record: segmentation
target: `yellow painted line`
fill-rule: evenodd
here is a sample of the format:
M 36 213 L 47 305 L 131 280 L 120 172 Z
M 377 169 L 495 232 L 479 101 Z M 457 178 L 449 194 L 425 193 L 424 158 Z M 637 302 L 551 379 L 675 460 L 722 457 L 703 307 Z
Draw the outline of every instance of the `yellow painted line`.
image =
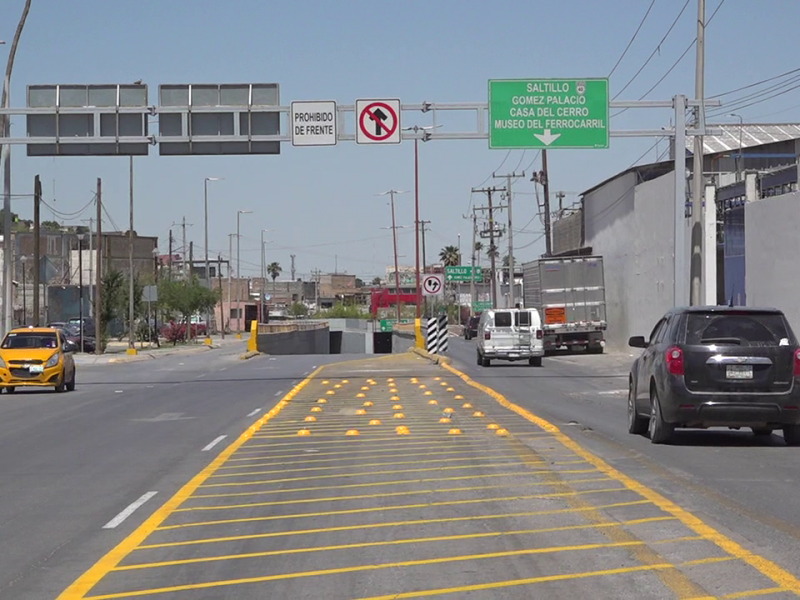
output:
M 464 438 L 463 439 L 432 442 L 420 442 L 410 441 L 393 444 L 382 444 L 379 449 L 347 450 L 335 452 L 325 452 L 313 453 L 316 457 L 333 456 L 348 456 L 354 454 L 366 454 L 395 452 L 397 448 L 403 448 L 412 447 L 419 450 L 432 450 L 445 447 L 484 448 L 481 441 Z M 307 452 L 290 454 L 277 454 L 261 451 L 250 453 L 240 450 L 234 456 L 243 456 L 239 458 L 231 458 L 225 463 L 267 459 L 297 458 L 310 456 Z M 279 448 L 276 452 L 282 452 Z
M 371 494 L 363 494 L 347 496 L 320 497 L 291 500 L 224 505 L 199 506 L 179 508 L 173 512 L 185 512 L 234 509 L 256 507 L 303 504 L 312 503 L 357 500 L 414 495 L 428 495 L 483 490 L 490 490 L 544 486 L 555 486 L 560 484 L 556 482 L 547 482 L 537 481 L 533 482 L 494 485 L 418 490 L 411 490 L 396 492 L 383 492 Z M 596 478 L 573 480 L 569 483 L 582 483 L 606 481 L 614 481 L 605 476 L 601 478 Z
M 367 441 L 367 439 L 352 440 L 340 439 L 335 440 L 313 441 L 315 447 L 324 445 L 329 446 L 345 444 L 355 446 L 361 445 L 365 446 L 376 441 L 396 441 L 397 437 L 387 437 L 383 438 L 372 438 Z M 288 442 L 277 444 L 277 446 L 284 447 L 303 447 L 308 448 L 311 441 L 299 442 Z M 416 440 L 439 440 L 447 438 L 446 434 L 443 436 L 416 436 Z M 249 444 L 244 448 L 253 448 L 266 447 L 275 449 L 276 444 L 272 443 L 270 444 Z M 294 436 L 278 436 L 278 438 L 291 438 Z
M 534 548 L 486 553 L 394 562 L 295 572 L 245 578 L 206 582 L 107 594 L 87 597 L 86 600 L 109 600 L 113 598 L 133 597 L 221 587 L 227 586 L 305 578 L 339 574 L 373 571 L 479 560 L 524 556 L 628 547 L 643 545 L 642 541 L 630 541 L 601 544 L 590 544 L 569 546 Z M 681 541 L 689 541 L 685 538 L 677 538 L 673 540 L 666 540 L 654 543 L 663 543 Z M 401 595 L 392 595 L 385 598 L 397 598 Z M 581 574 L 570 574 L 572 578 Z
M 355 426 L 364 425 L 368 423 L 370 418 L 378 418 L 384 421 L 383 427 L 377 427 L 370 430 L 369 439 L 374 439 L 386 435 L 390 431 L 389 420 L 395 416 L 391 415 L 385 417 L 381 415 L 370 415 L 369 418 L 365 418 L 363 422 L 359 424 L 351 423 L 346 426 L 326 427 L 317 419 L 315 425 L 307 426 L 311 428 L 315 435 L 330 438 L 337 438 Z M 438 421 L 409 419 L 403 419 L 405 424 L 427 434 L 434 434 L 444 429 L 436 423 Z M 274 435 L 255 436 L 252 438 L 258 440 L 265 439 L 280 439 L 294 437 L 291 434 L 297 430 L 297 425 L 293 428 L 287 428 L 286 433 L 282 433 Z M 483 433 L 476 430 L 472 433 L 481 435 Z
M 328 458 L 305 460 L 273 462 L 243 465 L 228 465 L 220 467 L 220 470 L 243 468 L 244 467 L 261 467 L 285 465 L 335 462 L 340 461 L 344 458 L 350 458 L 350 453 L 342 453 L 339 458 Z M 461 454 L 471 454 L 478 451 L 478 447 L 467 450 L 442 450 L 435 452 L 421 452 L 403 453 L 403 457 L 412 457 L 435 456 Z M 480 450 L 481 454 L 493 452 L 506 452 L 506 449 L 493 449 L 489 450 L 482 448 Z M 318 455 L 316 453 L 310 454 L 296 455 L 306 457 Z M 366 453 L 374 454 L 378 451 L 363 451 Z M 397 453 L 394 450 L 390 451 L 383 450 L 382 452 L 386 452 Z M 352 460 L 359 460 L 357 457 Z M 584 459 L 579 462 L 585 462 Z
M 272 412 L 261 417 L 235 441 L 226 448 L 207 466 L 188 482 L 137 528 L 82 575 L 63 592 L 58 596 L 57 600 L 78 600 L 84 598 L 92 588 L 162 524 L 172 512 L 176 509 L 199 488 L 202 483 L 232 455 L 261 427 L 282 410 L 277 406 Z M 298 384 L 284 396 L 281 402 L 289 403 L 325 366 L 316 369 L 304 380 Z
M 506 462 L 494 464 L 482 465 L 465 465 L 410 469 L 404 469 L 377 471 L 362 474 L 354 473 L 322 475 L 255 481 L 208 484 L 204 484 L 198 487 L 207 488 L 258 485 L 274 483 L 283 483 L 297 481 L 305 481 L 321 479 L 360 477 L 367 477 L 377 475 L 408 473 L 468 469 L 485 469 L 499 467 L 522 466 L 527 466 L 528 462 L 522 462 L 512 463 Z M 551 472 L 547 469 L 531 469 L 530 472 L 546 471 Z M 525 473 L 529 471 L 523 471 L 520 473 Z
M 239 554 L 212 556 L 147 563 L 129 564 L 115 568 L 114 571 L 126 571 L 167 567 L 210 562 L 246 559 L 295 554 L 357 549 L 384 546 L 419 544 L 517 536 L 542 533 L 540 529 L 504 531 L 416 538 L 345 544 L 254 552 Z M 587 544 L 588 549 L 615 547 L 623 544 L 628 545 L 645 544 L 641 541 L 631 541 L 627 542 L 613 542 L 602 544 Z M 671 543 L 704 540 L 699 536 L 689 536 L 681 538 L 652 542 L 653 543 Z M 563 551 L 562 547 L 572 550 L 581 550 L 582 546 L 550 547 L 541 548 L 542 553 Z M 577 526 L 572 529 L 586 529 L 588 526 Z
M 328 486 L 313 486 L 297 488 L 285 488 L 244 492 L 238 492 L 215 494 L 193 494 L 190 499 L 209 498 L 243 497 L 259 495 L 292 493 L 301 492 L 359 488 L 414 484 L 449 481 L 462 481 L 467 480 L 512 477 L 516 478 L 520 477 L 520 472 L 512 472 L 508 473 L 499 473 L 437 478 L 427 478 L 348 484 Z M 566 473 L 573 474 L 597 473 L 596 468 L 579 470 L 559 471 L 559 476 Z M 539 476 L 543 472 L 532 472 L 527 475 Z M 567 479 L 562 482 L 569 483 L 576 480 Z
M 211 521 L 190 522 L 174 525 L 161 526 L 156 529 L 161 531 L 213 525 L 256 522 L 317 517 L 331 516 L 400 510 L 426 509 L 437 506 L 453 506 L 501 502 L 571 497 L 582 495 L 621 492 L 619 491 L 629 491 L 625 487 L 593 490 L 587 490 L 546 494 L 526 495 L 446 501 L 400 505 L 381 506 L 364 508 L 289 514 L 285 515 L 272 515 L 257 517 L 249 517 Z
M 586 450 L 582 446 L 560 431 L 557 426 L 537 416 L 523 408 L 507 400 L 504 396 L 493 390 L 474 381 L 468 376 L 448 364 L 442 364 L 445 369 L 457 375 L 469 385 L 484 392 L 503 406 L 542 428 L 546 432 L 550 434 L 565 447 L 595 466 L 598 470 L 619 481 L 629 489 L 650 501 L 665 512 L 673 515 L 691 530 L 712 542 L 725 552 L 749 565 L 774 582 L 781 588 L 800 595 L 800 579 L 790 572 L 776 563 L 747 549 L 707 524 L 699 518 L 652 489 L 644 485 L 614 468 L 597 456 Z
M 779 593 L 788 592 L 785 588 L 773 587 L 774 588 L 761 589 L 729 594 L 721 597 L 725 599 L 734 599 L 752 597 L 775 594 Z
M 287 446 L 298 445 L 289 443 L 275 444 L 269 444 L 247 445 L 236 453 L 237 456 L 243 456 L 252 454 L 265 455 L 287 451 Z M 421 441 L 409 440 L 408 442 L 398 443 L 395 437 L 393 438 L 394 444 L 382 444 L 380 448 L 388 448 L 392 447 L 397 448 L 405 447 L 406 444 L 415 446 L 424 445 L 429 446 L 434 445 L 438 446 L 449 445 L 468 445 L 473 444 L 478 440 L 470 440 L 466 439 L 460 440 L 431 440 Z M 271 452 L 263 450 L 252 451 L 248 448 L 270 448 Z M 308 443 L 298 444 L 306 449 L 308 447 Z M 289 451 L 296 451 L 298 448 L 290 448 Z M 331 448 L 331 450 L 337 450 L 337 448 Z M 352 440 L 348 441 L 352 444 Z M 351 450 L 345 451 L 350 452 Z
M 284 531 L 272 531 L 268 533 L 255 533 L 222 537 L 197 539 L 138 546 L 135 550 L 153 550 L 159 548 L 174 548 L 178 546 L 194 546 L 204 544 L 214 544 L 299 535 L 314 535 L 320 533 L 334 533 L 346 531 L 358 531 L 366 529 L 383 529 L 389 527 L 407 527 L 417 525 L 429 525 L 435 523 L 446 523 L 480 521 L 526 517 L 546 516 L 556 514 L 578 514 L 582 511 L 591 509 L 577 509 L 564 508 L 564 509 L 519 513 L 476 515 L 464 517 L 450 517 L 439 519 L 418 519 L 411 521 L 400 521 L 359 525 L 348 525 L 311 529 L 299 529 Z M 603 523 L 583 523 L 579 525 L 563 525 L 559 527 L 549 527 L 536 531 L 540 533 L 552 533 L 577 529 L 601 529 L 607 527 L 615 527 L 667 521 L 674 521 L 675 517 L 666 515 L 658 517 L 651 517 L 626 521 Z M 603 505 L 596 508 L 613 508 L 632 506 L 629 502 Z M 641 505 L 644 501 L 637 501 L 632 505 Z
M 441 595 L 455 593 L 465 593 L 475 591 L 493 590 L 510 587 L 571 580 L 629 574 L 637 572 L 655 571 L 680 567 L 686 567 L 721 562 L 731 559 L 726 558 L 721 561 L 715 558 L 687 562 L 676 565 L 666 563 L 593 571 L 533 577 L 529 578 L 480 584 L 449 588 L 444 588 L 402 593 L 364 598 L 359 600 L 391 600 L 424 597 L 434 595 Z
M 351 465 L 344 465 L 317 467 L 295 468 L 261 471 L 247 471 L 239 473 L 225 473 L 212 475 L 211 478 L 235 477 L 244 476 L 251 476 L 292 472 L 328 471 L 340 469 L 377 467 L 415 464 L 419 464 L 419 460 L 411 460 L 407 461 L 397 461 L 374 463 L 370 463 Z M 520 458 L 515 454 L 505 454 L 507 455 L 489 456 L 471 456 L 460 458 L 451 458 L 427 460 L 426 464 L 455 462 L 468 460 L 477 461 L 496 460 L 506 458 Z M 531 464 L 546 464 L 546 461 L 539 461 Z M 583 460 L 581 462 L 587 462 Z

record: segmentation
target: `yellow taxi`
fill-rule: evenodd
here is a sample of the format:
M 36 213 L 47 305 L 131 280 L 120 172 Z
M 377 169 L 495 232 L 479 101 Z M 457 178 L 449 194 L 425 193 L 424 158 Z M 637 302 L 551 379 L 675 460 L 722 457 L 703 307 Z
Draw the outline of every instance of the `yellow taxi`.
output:
M 75 389 L 76 376 L 73 354 L 77 349 L 76 345 L 65 338 L 63 331 L 51 328 L 39 328 L 30 327 L 14 329 L 7 334 L 0 345 L 0 390 L 4 388 L 7 393 L 13 393 L 17 387 L 54 387 L 56 392 L 71 391 Z

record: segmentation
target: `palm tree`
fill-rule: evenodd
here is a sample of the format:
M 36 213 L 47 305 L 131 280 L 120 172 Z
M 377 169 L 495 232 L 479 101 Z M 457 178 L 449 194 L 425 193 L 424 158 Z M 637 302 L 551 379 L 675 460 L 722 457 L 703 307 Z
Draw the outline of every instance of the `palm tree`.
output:
M 275 281 L 282 271 L 281 266 L 276 262 L 271 262 L 267 267 L 267 272 L 272 279 L 274 284 Z
M 486 254 L 489 259 L 493 258 L 497 259 L 499 256 L 499 252 L 498 247 L 494 244 L 490 244 L 489 248 L 487 250 Z
M 480 267 L 481 265 L 481 252 L 484 248 L 484 244 L 480 241 L 476 241 L 474 247 L 474 251 L 477 256 L 477 266 Z
M 458 266 L 460 262 L 460 256 L 459 251 L 457 247 L 452 245 L 444 247 L 440 252 L 439 258 L 445 266 Z

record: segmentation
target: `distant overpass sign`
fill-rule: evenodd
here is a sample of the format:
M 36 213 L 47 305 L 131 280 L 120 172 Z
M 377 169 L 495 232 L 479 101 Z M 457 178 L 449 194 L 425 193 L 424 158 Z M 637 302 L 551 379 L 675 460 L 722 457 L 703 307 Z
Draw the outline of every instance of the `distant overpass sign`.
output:
M 516 80 L 489 80 L 489 146 L 493 149 L 544 149 L 548 148 L 577 149 L 608 148 L 609 144 L 609 106 L 608 79 L 520 79 Z
M 449 282 L 471 282 L 473 279 L 473 266 L 445 266 L 445 279 Z M 480 284 L 483 280 L 483 276 L 482 267 L 475 267 L 474 281 Z
M 337 110 L 335 101 L 296 101 L 291 103 L 290 122 L 292 141 L 292 146 L 335 146 L 337 142 Z

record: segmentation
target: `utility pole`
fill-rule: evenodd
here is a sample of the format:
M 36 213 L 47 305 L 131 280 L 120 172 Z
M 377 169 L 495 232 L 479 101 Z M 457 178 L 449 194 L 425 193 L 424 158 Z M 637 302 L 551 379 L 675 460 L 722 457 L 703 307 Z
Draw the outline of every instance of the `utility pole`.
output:
M 566 195 L 564 191 L 560 191 L 556 193 L 556 196 L 558 200 L 559 206 L 559 217 L 560 217 L 563 210 L 563 201 Z
M 318 314 L 319 310 L 319 289 L 321 272 L 318 268 L 311 271 L 314 278 L 315 284 L 315 310 Z
M 492 188 L 471 189 L 473 193 L 487 193 L 488 205 L 485 209 L 488 210 L 489 216 L 488 232 L 490 239 L 490 245 L 489 249 L 490 259 L 490 266 L 492 277 L 491 287 L 492 303 L 493 308 L 497 308 L 496 271 L 496 256 L 495 233 L 494 210 L 502 208 L 493 206 L 492 194 L 496 192 L 505 192 L 505 188 L 490 187 Z
M 40 244 L 41 240 L 40 219 L 40 209 L 42 193 L 41 181 L 39 175 L 36 174 L 34 184 L 34 267 L 33 280 L 34 284 L 33 299 L 33 317 L 32 322 L 34 327 L 40 326 L 40 279 L 41 251 Z M 83 326 L 81 320 L 81 332 Z
M 221 325 L 220 330 L 221 336 L 224 341 L 225 337 L 225 332 L 224 321 L 222 295 L 223 294 L 221 269 L 222 263 L 221 255 L 218 255 L 218 261 L 217 259 L 218 267 L 218 280 L 220 299 L 220 323 Z
M 422 273 L 427 273 L 426 247 L 425 240 L 426 240 L 425 235 L 427 229 L 426 226 L 432 222 L 429 220 L 421 220 L 420 223 L 421 232 L 422 248 L 422 263 L 423 267 Z
M 96 348 L 95 353 L 99 355 L 104 351 L 102 340 L 103 325 L 102 320 L 102 247 L 102 180 L 97 178 L 96 198 L 97 220 L 97 245 L 96 268 L 95 299 L 95 332 Z
M 542 149 L 542 172 L 541 177 L 544 190 L 544 229 L 546 245 L 546 257 L 552 256 L 551 226 L 549 181 L 547 155 L 547 149 Z
M 186 219 L 185 215 L 182 219 L 182 246 L 183 264 L 183 274 L 184 278 L 188 278 L 189 270 L 187 259 L 187 249 L 188 251 L 186 232 Z
M 290 270 L 292 283 L 293 281 L 294 283 L 296 274 L 295 267 L 295 261 L 296 255 L 292 254 L 290 255 L 291 263 L 291 268 Z
M 394 258 L 395 273 L 397 321 L 398 325 L 401 321 L 401 312 L 400 293 L 401 295 L 399 272 L 398 256 L 397 237 L 397 229 L 395 215 L 394 200 L 395 190 L 389 192 L 390 196 L 391 212 L 393 238 Z
M 93 276 L 93 243 L 93 225 L 94 219 L 90 217 L 88 220 L 89 226 L 88 236 L 89 242 L 89 263 L 88 284 L 91 291 Z M 93 318 L 93 304 L 90 294 L 89 311 L 89 317 Z M 47 306 L 44 307 L 47 311 Z M 81 220 L 85 222 L 86 220 Z
M 129 215 L 130 219 L 129 226 L 129 349 L 135 350 L 134 303 L 134 205 L 133 156 L 129 156 Z
M 338 274 L 338 254 L 335 254 L 335 265 L 334 274 Z
M 228 305 L 229 309 L 228 314 L 228 321 L 230 322 L 231 307 L 232 301 L 232 291 L 231 287 L 232 283 L 232 271 L 233 243 L 233 239 L 236 234 L 229 234 L 229 251 L 228 274 Z
M 190 281 L 192 278 L 192 270 L 194 261 L 193 258 L 193 241 L 189 241 L 189 268 L 188 275 Z
M 703 177 L 703 136 L 697 134 L 694 138 L 693 160 L 692 219 L 691 240 L 692 248 L 690 266 L 691 285 L 690 290 L 690 305 L 698 305 L 703 303 L 702 285 L 703 281 L 703 205 L 704 184 Z M 695 99 L 704 101 L 705 16 L 705 0 L 697 0 L 698 7 L 696 57 Z M 696 129 L 703 130 L 705 126 L 704 105 L 695 107 L 694 123 Z M 676 153 L 685 149 L 676 147 Z
M 516 304 L 515 299 L 515 262 L 513 252 L 512 204 L 512 179 L 517 178 L 521 178 L 525 176 L 524 170 L 520 175 L 515 172 L 502 176 L 492 175 L 496 178 L 506 177 L 506 195 L 508 211 L 508 253 L 509 259 L 508 272 L 509 274 L 508 279 L 509 285 L 508 308 L 514 308 Z
M 476 299 L 475 294 L 476 290 L 475 285 L 476 255 L 477 233 L 478 233 L 477 222 L 477 212 L 473 209 L 472 216 L 464 215 L 463 218 L 472 220 L 472 240 L 471 263 L 470 294 L 470 316 L 474 316 L 474 307 Z
M 169 253 L 168 258 L 168 280 L 172 282 L 172 271 L 173 249 L 173 238 L 172 231 L 170 228 L 169 232 L 169 236 L 168 249 Z

